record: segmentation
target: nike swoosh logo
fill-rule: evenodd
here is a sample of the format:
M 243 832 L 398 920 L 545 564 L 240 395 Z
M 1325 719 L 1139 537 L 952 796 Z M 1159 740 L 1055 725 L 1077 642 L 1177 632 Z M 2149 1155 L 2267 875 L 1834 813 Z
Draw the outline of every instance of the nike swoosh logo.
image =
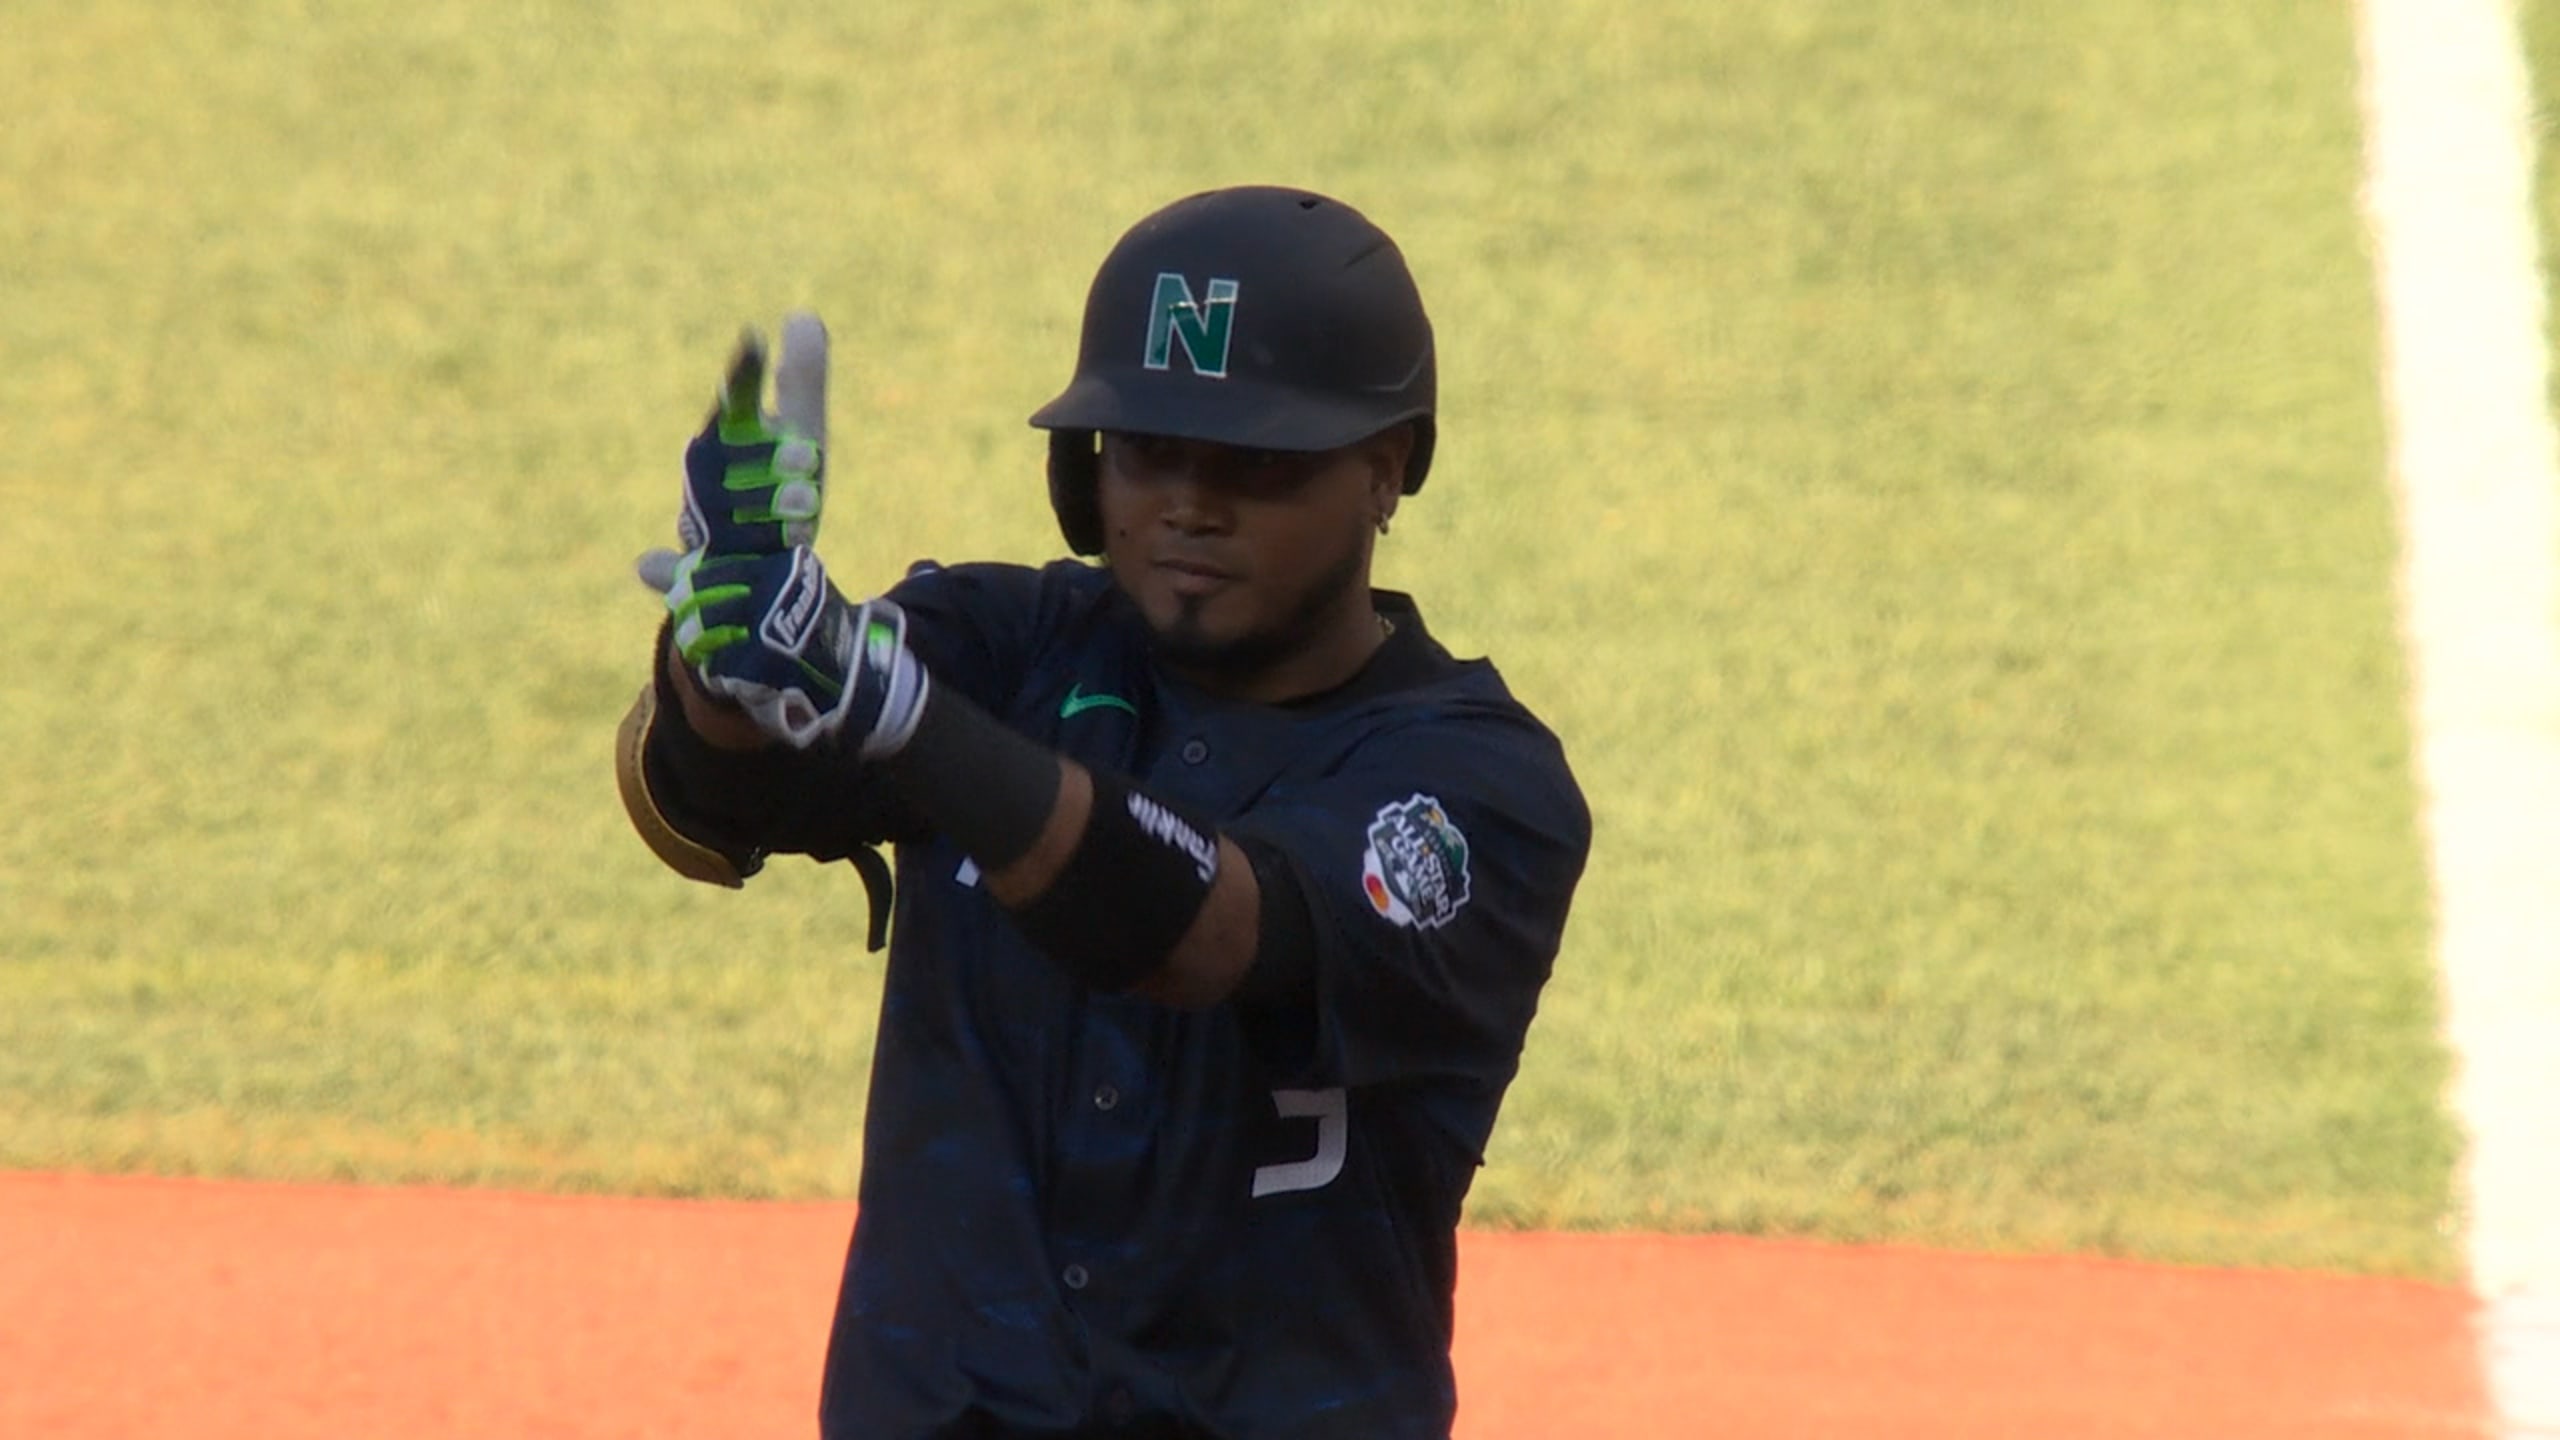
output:
M 1079 683 L 1072 687 L 1062 703 L 1059 713 L 1061 718 L 1070 718 L 1086 711 L 1098 708 L 1116 708 L 1136 717 L 1138 713 L 1134 705 L 1123 697 L 1107 694 L 1084 694 Z

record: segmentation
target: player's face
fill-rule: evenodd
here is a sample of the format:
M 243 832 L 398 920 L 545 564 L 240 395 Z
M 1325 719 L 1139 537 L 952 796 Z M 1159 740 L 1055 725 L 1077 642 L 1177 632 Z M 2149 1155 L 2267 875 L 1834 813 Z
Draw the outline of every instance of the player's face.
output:
M 1320 690 L 1347 678 L 1375 647 L 1377 632 L 1367 586 L 1376 525 L 1393 507 L 1411 434 L 1400 426 L 1388 435 L 1325 453 L 1260 451 L 1170 437 L 1117 433 L 1103 437 L 1099 493 L 1108 561 L 1118 584 L 1140 608 L 1168 662 L 1239 698 L 1275 700 Z

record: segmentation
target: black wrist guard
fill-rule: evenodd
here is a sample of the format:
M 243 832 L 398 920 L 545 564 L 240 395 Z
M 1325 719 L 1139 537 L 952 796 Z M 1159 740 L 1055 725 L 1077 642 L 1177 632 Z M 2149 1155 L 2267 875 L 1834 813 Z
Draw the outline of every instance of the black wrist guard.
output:
M 986 871 L 1002 869 L 1029 851 L 1042 833 L 1055 806 L 1060 782 L 1060 760 L 1053 752 L 1015 732 L 950 687 L 937 687 L 927 700 L 904 749 L 886 763 L 893 780 L 914 809 Z
M 1092 813 L 1068 862 L 1043 893 L 1012 913 L 1017 923 L 1034 943 L 1088 987 L 1110 993 L 1128 989 L 1159 969 L 1202 910 L 1219 869 L 1216 833 L 1111 775 L 1094 772 Z

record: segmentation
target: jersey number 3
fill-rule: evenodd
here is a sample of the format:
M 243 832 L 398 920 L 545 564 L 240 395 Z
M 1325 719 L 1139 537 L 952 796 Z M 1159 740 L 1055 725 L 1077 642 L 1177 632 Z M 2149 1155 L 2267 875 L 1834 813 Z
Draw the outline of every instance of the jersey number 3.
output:
M 1253 1197 L 1321 1188 L 1338 1177 L 1344 1167 L 1347 1151 L 1347 1091 L 1340 1087 L 1317 1090 L 1276 1090 L 1271 1093 L 1279 1118 L 1315 1120 L 1315 1153 L 1308 1159 L 1257 1167 L 1253 1173 Z

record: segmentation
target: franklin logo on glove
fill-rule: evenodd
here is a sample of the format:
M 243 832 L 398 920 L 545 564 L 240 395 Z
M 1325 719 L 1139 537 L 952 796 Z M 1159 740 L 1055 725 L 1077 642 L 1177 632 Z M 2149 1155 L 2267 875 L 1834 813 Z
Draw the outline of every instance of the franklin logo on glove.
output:
M 763 641 L 772 648 L 793 655 L 806 654 L 808 640 L 817 618 L 824 612 L 828 589 L 824 573 L 810 552 L 804 549 L 794 552 L 791 569 L 762 627 Z M 840 666 L 851 659 L 848 647 L 836 653 Z

